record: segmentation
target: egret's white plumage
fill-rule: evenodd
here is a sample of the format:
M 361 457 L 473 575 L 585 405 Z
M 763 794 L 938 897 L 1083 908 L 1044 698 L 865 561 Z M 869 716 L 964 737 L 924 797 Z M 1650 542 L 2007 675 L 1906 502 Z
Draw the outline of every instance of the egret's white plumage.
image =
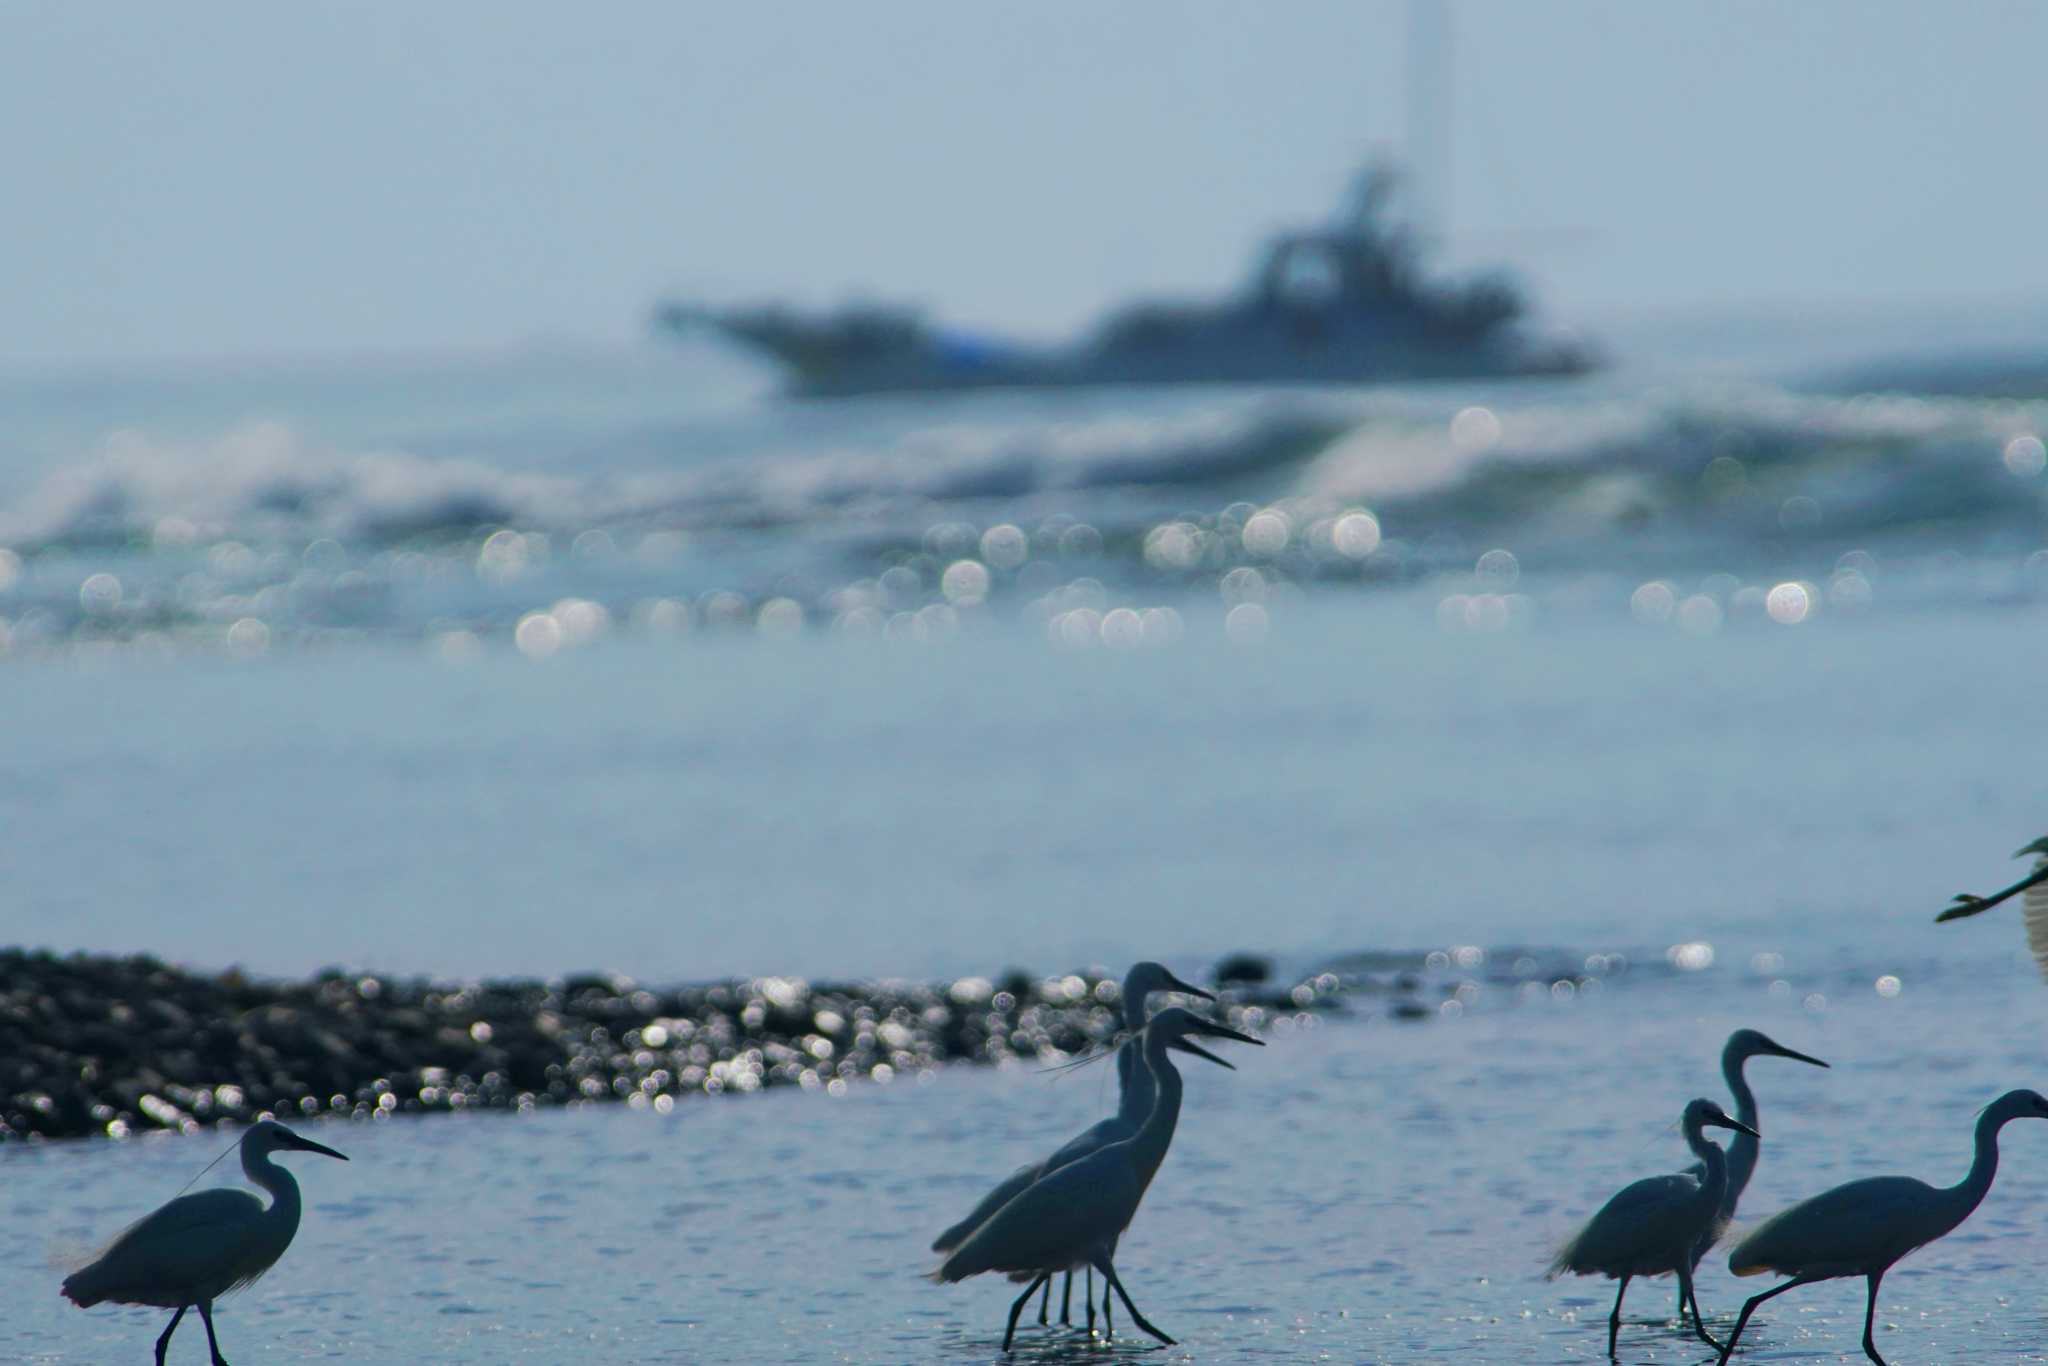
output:
M 60 1292 L 82 1308 L 108 1301 L 173 1309 L 177 1312 L 156 1345 L 156 1360 L 161 1366 L 171 1336 L 187 1308 L 197 1306 L 206 1327 L 214 1366 L 225 1366 L 215 1339 L 211 1315 L 212 1301 L 258 1280 L 279 1260 L 293 1239 L 301 1216 L 300 1194 L 294 1178 L 271 1158 L 279 1150 L 310 1151 L 347 1161 L 341 1153 L 302 1137 L 276 1121 L 262 1120 L 245 1132 L 239 1145 L 242 1167 L 249 1180 L 272 1194 L 269 1206 L 245 1190 L 215 1189 L 178 1197 L 124 1230 L 94 1261 L 67 1277 Z
M 1974 1130 L 1974 1161 L 1962 1183 L 1941 1189 L 1912 1178 L 1894 1176 L 1864 1179 L 1839 1186 L 1793 1206 L 1763 1223 L 1740 1242 L 1729 1256 L 1729 1269 L 1739 1277 L 1774 1272 L 1792 1279 L 1747 1301 L 1720 1359 L 1725 1364 L 1751 1315 L 1761 1303 L 1797 1286 L 1821 1280 L 1860 1275 L 1868 1282 L 1863 1348 L 1872 1361 L 1884 1366 L 1873 1340 L 1874 1314 L 1879 1285 L 1888 1268 L 1913 1251 L 1948 1234 L 1968 1217 L 1988 1193 L 1998 1166 L 1998 1133 L 2008 1121 L 2026 1117 L 2048 1118 L 2048 1099 L 2031 1090 L 2014 1090 L 1981 1111 Z
M 1825 1061 L 1784 1047 L 1757 1030 L 1743 1029 L 1731 1033 L 1722 1051 L 1723 1076 L 1738 1105 L 1734 1117 L 1753 1130 L 1759 1126 L 1759 1111 L 1756 1099 L 1744 1076 L 1744 1066 L 1751 1057 L 1770 1056 L 1787 1058 L 1823 1068 L 1830 1066 Z M 1726 1148 L 1727 1182 L 1721 1205 L 1721 1217 L 1694 1246 L 1691 1265 L 1695 1268 L 1732 1220 L 1741 1196 L 1754 1173 L 1760 1154 L 1759 1140 L 1751 1134 L 1738 1131 Z M 1703 1180 L 1705 1167 L 1697 1163 L 1690 1171 Z
M 982 1222 L 1043 1176 L 1106 1146 L 1133 1137 L 1153 1108 L 1157 1091 L 1151 1072 L 1139 1061 L 1139 1033 L 1147 1024 L 1150 995 L 1172 991 L 1213 1001 L 1213 995 L 1183 981 L 1159 963 L 1147 960 L 1133 965 L 1122 983 L 1120 998 L 1127 1038 L 1115 1056 L 1120 1088 L 1118 1113 L 1095 1124 L 1041 1161 L 1024 1164 L 997 1185 L 961 1220 L 940 1234 L 931 1244 L 931 1251 L 947 1253 L 964 1241 Z M 1183 1039 L 1176 1046 L 1227 1067 L 1231 1066 Z M 1070 1272 L 1063 1301 L 1062 1322 L 1069 1322 Z M 1092 1288 L 1088 1296 L 1088 1319 L 1093 1326 Z M 1040 1322 L 1046 1321 L 1046 1307 L 1041 1304 Z
M 987 1272 L 1024 1275 L 1030 1281 L 1012 1306 L 1003 1344 L 1007 1351 L 1023 1306 L 1052 1275 L 1084 1264 L 1100 1271 L 1139 1328 L 1166 1343 L 1173 1341 L 1139 1315 L 1116 1275 L 1112 1260 L 1117 1239 L 1131 1220 L 1167 1152 L 1176 1127 L 1183 1093 L 1181 1077 L 1167 1056 L 1170 1048 L 1191 1034 L 1258 1044 L 1257 1040 L 1174 1006 L 1155 1015 L 1143 1031 L 1142 1063 L 1151 1073 L 1158 1093 L 1155 1103 L 1136 1133 L 1056 1169 L 1023 1189 L 975 1228 L 931 1275 L 937 1281 L 953 1282 Z
M 1989 897 L 1981 897 L 1966 893 L 1958 894 L 1952 905 L 1937 916 L 1937 923 L 1979 914 L 2016 895 L 2023 894 L 2022 915 L 2029 948 L 2044 978 L 2048 978 L 2048 837 L 2043 837 L 2017 851 L 2014 857 L 2037 856 L 2035 866 L 2028 876 Z
M 1695 1332 L 1718 1349 L 1719 1345 L 1706 1331 L 1691 1287 L 1692 1248 L 1720 1223 L 1727 1178 L 1727 1160 L 1721 1148 L 1704 1137 L 1705 1127 L 1721 1127 L 1756 1136 L 1752 1128 L 1727 1116 L 1715 1102 L 1702 1098 L 1687 1103 L 1681 1120 L 1685 1141 L 1700 1161 L 1701 1174 L 1683 1173 L 1647 1178 L 1629 1185 L 1612 1197 L 1560 1250 L 1546 1272 L 1551 1278 L 1564 1274 L 1597 1274 L 1621 1281 L 1610 1317 L 1609 1354 L 1614 1355 L 1623 1299 L 1631 1278 L 1676 1273 L 1680 1283 L 1681 1320 L 1685 1304 L 1691 1302 Z

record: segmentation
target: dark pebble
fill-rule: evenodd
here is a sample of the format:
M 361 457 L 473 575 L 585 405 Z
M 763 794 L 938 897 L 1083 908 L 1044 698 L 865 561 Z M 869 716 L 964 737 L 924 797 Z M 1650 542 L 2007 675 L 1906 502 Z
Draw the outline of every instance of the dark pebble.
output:
M 224 1121 L 475 1109 L 506 1110 L 640 1098 L 636 1103 L 793 1085 L 808 1089 L 927 1070 L 946 1062 L 1053 1061 L 1113 1044 L 1121 1027 L 1113 978 L 1081 972 L 1087 990 L 1012 969 L 995 978 L 936 983 L 820 983 L 763 977 L 656 989 L 616 976 L 453 983 L 326 971 L 302 982 L 189 972 L 147 957 L 115 958 L 0 949 L 0 1141 L 198 1128 Z M 1340 1008 L 1342 994 L 1374 989 L 1360 972 L 1325 973 L 1270 990 L 1271 960 L 1238 954 L 1216 966 L 1221 1016 L 1256 1032 L 1274 1015 Z M 1399 1017 L 1433 1012 L 1401 1001 L 1388 1007 Z

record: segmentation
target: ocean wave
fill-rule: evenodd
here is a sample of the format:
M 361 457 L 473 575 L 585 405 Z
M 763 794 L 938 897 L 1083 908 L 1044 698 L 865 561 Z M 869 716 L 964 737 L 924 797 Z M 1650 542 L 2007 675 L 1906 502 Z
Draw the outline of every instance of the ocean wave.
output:
M 1262 622 L 1263 598 L 1317 584 L 1390 584 L 1462 574 L 1491 593 L 1499 567 L 1727 581 L 1824 575 L 1852 554 L 1910 565 L 1931 555 L 2004 556 L 1999 582 L 2035 591 L 2048 517 L 2048 404 L 1984 398 L 1834 397 L 1725 385 L 1628 393 L 1531 389 L 1482 395 L 1212 395 L 1170 408 L 1141 394 L 962 419 L 903 424 L 861 444 L 750 446 L 744 428 L 728 450 L 653 440 L 536 469 L 392 450 L 338 451 L 283 423 L 252 423 L 199 443 L 124 433 L 0 509 L 0 645 L 155 638 L 271 644 L 359 631 L 473 643 L 554 611 L 647 622 L 888 622 L 899 616 L 1007 601 L 1056 632 L 1110 630 L 1191 592 Z
M 338 452 L 279 422 L 248 423 L 208 442 L 165 441 L 137 432 L 118 433 L 91 455 L 56 472 L 13 505 L 0 506 L 0 542 L 20 551 L 232 539 L 266 544 L 324 537 L 371 546 L 500 524 L 555 531 L 638 522 L 686 529 L 792 523 L 834 517 L 850 507 L 901 502 L 972 502 L 1123 487 L 1183 488 L 1275 473 L 1314 454 L 1356 421 L 1356 411 L 1329 401 L 1236 404 L 1181 414 L 1006 424 L 952 424 L 919 429 L 883 446 L 760 452 L 665 464 L 658 455 L 635 470 L 502 470 L 483 460 L 438 458 L 398 451 Z
M 1335 504 L 1358 502 L 1403 515 L 1411 526 L 1469 534 L 1481 530 L 1527 543 L 1595 545 L 1622 531 L 1634 542 L 1652 525 L 1734 541 L 1777 540 L 1790 534 L 1865 534 L 1940 521 L 2027 525 L 2038 519 L 2043 501 L 2039 433 L 2048 430 L 2048 404 L 1885 395 L 1813 396 L 1766 386 L 1715 386 L 1573 402 L 1465 409 L 1437 425 L 1361 426 L 1310 462 L 1304 491 Z
M 209 442 L 175 442 L 124 432 L 0 510 L 0 543 L 16 549 L 238 540 L 272 544 L 326 537 L 369 547 L 505 524 L 552 532 L 630 525 L 738 529 L 831 520 L 893 506 L 1003 504 L 1035 499 L 1087 518 L 1098 495 L 1133 490 L 1158 502 L 1210 492 L 1268 500 L 1291 496 L 1405 511 L 1416 529 L 1567 530 L 1579 535 L 1660 518 L 1715 519 L 1741 535 L 1807 519 L 1872 529 L 1933 518 L 2002 518 L 2039 504 L 2039 434 L 2048 430 L 2048 404 L 1966 398 L 1826 397 L 1750 385 L 1446 408 L 1416 400 L 1317 393 L 1215 402 L 1179 410 L 931 424 L 866 444 L 672 457 L 655 444 L 635 465 L 505 470 L 483 459 L 333 450 L 280 423 L 250 423 Z

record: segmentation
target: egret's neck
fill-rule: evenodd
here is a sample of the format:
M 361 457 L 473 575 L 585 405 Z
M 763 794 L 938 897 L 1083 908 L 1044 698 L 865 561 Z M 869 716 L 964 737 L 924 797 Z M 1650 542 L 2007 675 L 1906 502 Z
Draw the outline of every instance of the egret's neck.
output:
M 1689 1122 L 1684 1129 L 1686 1143 L 1705 1168 L 1700 1195 L 1701 1200 L 1718 1209 L 1726 1192 L 1728 1179 L 1727 1159 L 1721 1147 L 1705 1137 L 1703 1125 Z
M 1117 1056 L 1119 1083 L 1119 1118 L 1134 1130 L 1141 1125 L 1154 1107 L 1157 1089 L 1153 1076 L 1142 1060 L 1142 1037 L 1134 1037 L 1120 1047 Z
M 1759 1144 L 1757 1139 L 1737 1131 L 1729 1142 L 1727 1152 L 1726 1198 L 1730 1206 L 1747 1186 L 1759 1158 Z M 1744 1076 L 1744 1067 L 1749 1055 L 1732 1049 L 1724 1050 L 1722 1067 L 1726 1083 L 1736 1102 L 1736 1119 L 1752 1128 L 1759 1128 L 1756 1099 Z
M 287 1242 L 295 1231 L 301 1215 L 301 1198 L 298 1185 L 289 1171 L 275 1163 L 268 1152 L 252 1154 L 245 1150 L 242 1167 L 248 1179 L 271 1194 L 272 1202 L 264 1217 L 280 1230 Z
M 1126 982 L 1122 993 L 1121 1004 L 1124 1030 L 1134 1038 L 1147 1024 L 1147 1001 L 1150 993 L 1142 983 Z
M 1996 1105 L 1979 1117 L 1974 1134 L 1975 1151 L 1972 1166 L 1963 1181 L 1945 1192 L 1956 1204 L 1955 1217 L 1958 1223 L 1976 1208 L 1988 1192 L 1996 1173 L 1999 1161 L 1998 1132 L 2012 1115 Z
M 1148 1038 L 1144 1056 L 1145 1065 L 1152 1075 L 1157 1094 L 1148 1114 L 1133 1141 L 1141 1189 L 1147 1186 L 1163 1161 L 1176 1128 L 1183 1091 L 1180 1075 L 1167 1056 L 1166 1037 Z

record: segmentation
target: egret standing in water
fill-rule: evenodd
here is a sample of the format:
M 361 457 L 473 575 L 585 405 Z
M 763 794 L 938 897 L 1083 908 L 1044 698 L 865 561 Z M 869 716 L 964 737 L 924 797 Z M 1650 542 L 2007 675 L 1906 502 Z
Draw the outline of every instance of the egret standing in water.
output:
M 1161 964 L 1147 960 L 1133 965 L 1122 984 L 1120 999 L 1128 1038 L 1118 1050 L 1119 1106 L 1117 1114 L 1094 1125 L 1042 1161 L 1024 1165 L 989 1192 L 966 1217 L 940 1234 L 931 1245 L 932 1252 L 949 1252 L 967 1238 L 984 1220 L 1041 1177 L 1112 1143 L 1133 1137 L 1153 1108 L 1157 1092 L 1151 1072 L 1140 1063 L 1140 1034 L 1147 1022 L 1149 997 L 1155 993 L 1174 991 L 1213 1002 L 1212 994 L 1182 981 Z M 1182 1038 L 1174 1046 L 1228 1068 L 1232 1065 Z M 1063 1289 L 1062 1324 L 1070 1323 L 1071 1271 L 1067 1273 Z M 1092 1271 L 1085 1304 L 1090 1330 L 1094 1321 Z M 1047 1323 L 1050 1285 L 1047 1281 L 1038 1322 Z M 1105 1313 L 1110 1301 L 1105 1287 Z
M 293 1239 L 302 1212 L 299 1190 L 294 1178 L 271 1160 L 273 1152 L 297 1150 L 347 1160 L 343 1154 L 305 1138 L 267 1118 L 251 1127 L 240 1141 L 241 1162 L 248 1180 L 272 1194 L 268 1207 L 248 1192 L 230 1189 L 207 1190 L 176 1198 L 122 1232 L 96 1260 L 67 1277 L 60 1292 L 83 1309 L 104 1302 L 153 1306 L 176 1310 L 154 1349 L 157 1366 L 163 1366 L 169 1341 L 187 1309 L 196 1306 L 207 1330 L 212 1366 L 227 1366 L 218 1346 L 211 1314 L 214 1299 L 259 1280 L 280 1258 Z
M 2024 893 L 2023 916 L 2029 947 L 2043 975 L 2048 977 L 2048 835 L 2018 850 L 2014 857 L 2038 856 L 2034 869 L 2028 876 L 1987 898 L 1967 893 L 1957 894 L 1952 905 L 1936 916 L 1937 923 L 1973 916 L 1989 909 L 2018 894 Z
M 1191 1034 L 1257 1044 L 1261 1041 L 1174 1006 L 1155 1016 L 1144 1030 L 1142 1060 L 1157 1086 L 1157 1100 L 1136 1133 L 1055 1170 L 1025 1188 L 978 1225 L 930 1276 L 946 1284 L 991 1271 L 1029 1279 L 1025 1290 L 1012 1304 L 1002 1348 L 1008 1351 L 1023 1307 L 1054 1274 L 1085 1264 L 1099 1270 L 1134 1322 L 1146 1333 L 1169 1345 L 1174 1341 L 1137 1312 L 1113 1265 L 1114 1249 L 1166 1155 L 1176 1128 L 1183 1092 L 1181 1077 L 1168 1058 L 1168 1050 Z
M 1754 1131 L 1760 1119 L 1756 1099 L 1743 1074 L 1747 1059 L 1758 1056 L 1783 1057 L 1826 1069 L 1829 1063 L 1782 1046 L 1756 1030 L 1742 1029 L 1730 1034 L 1722 1054 L 1723 1076 L 1737 1103 L 1736 1119 Z M 1727 1147 L 1727 1185 L 1721 1202 L 1721 1217 L 1694 1246 L 1691 1261 L 1694 1271 L 1732 1219 L 1740 1198 L 1754 1172 L 1761 1148 L 1753 1133 L 1740 1131 Z M 1697 1178 L 1704 1178 L 1704 1167 L 1696 1164 L 1691 1170 Z M 1698 1305 L 1693 1303 L 1693 1314 L 1698 1318 Z M 1682 1301 L 1679 1312 L 1682 1318 L 1686 1308 Z
M 1687 1302 L 1692 1304 L 1692 1321 L 1698 1336 L 1717 1349 L 1721 1346 L 1705 1329 L 1692 1288 L 1693 1248 L 1721 1222 L 1721 1207 L 1727 1184 L 1727 1159 L 1721 1148 L 1704 1137 L 1705 1127 L 1722 1127 L 1757 1138 L 1755 1129 L 1726 1115 L 1716 1103 L 1703 1098 L 1690 1101 L 1681 1116 L 1685 1141 L 1701 1162 L 1701 1174 L 1682 1173 L 1639 1180 L 1618 1192 L 1561 1248 L 1546 1274 L 1598 1274 L 1621 1281 L 1609 1322 L 1609 1356 L 1615 1355 L 1623 1298 L 1632 1277 L 1678 1274 L 1682 1323 Z
M 1974 1161 L 1964 1181 L 1953 1187 L 1937 1188 L 1910 1177 L 1878 1177 L 1847 1183 L 1791 1207 L 1762 1224 L 1739 1243 L 1729 1257 L 1729 1269 L 1739 1277 L 1771 1272 L 1791 1277 L 1790 1281 L 1747 1300 L 1719 1360 L 1725 1365 L 1751 1315 L 1760 1304 L 1795 1287 L 1817 1281 L 1859 1275 L 1867 1280 L 1867 1305 L 1862 1345 L 1870 1361 L 1886 1366 L 1873 1341 L 1874 1314 L 1880 1283 L 1887 1270 L 1910 1252 L 1951 1232 L 1972 1213 L 1988 1192 L 1998 1166 L 1998 1132 L 2009 1120 L 2026 1117 L 2048 1118 L 2048 1099 L 2031 1090 L 2014 1090 L 1981 1111 L 1976 1124 Z

